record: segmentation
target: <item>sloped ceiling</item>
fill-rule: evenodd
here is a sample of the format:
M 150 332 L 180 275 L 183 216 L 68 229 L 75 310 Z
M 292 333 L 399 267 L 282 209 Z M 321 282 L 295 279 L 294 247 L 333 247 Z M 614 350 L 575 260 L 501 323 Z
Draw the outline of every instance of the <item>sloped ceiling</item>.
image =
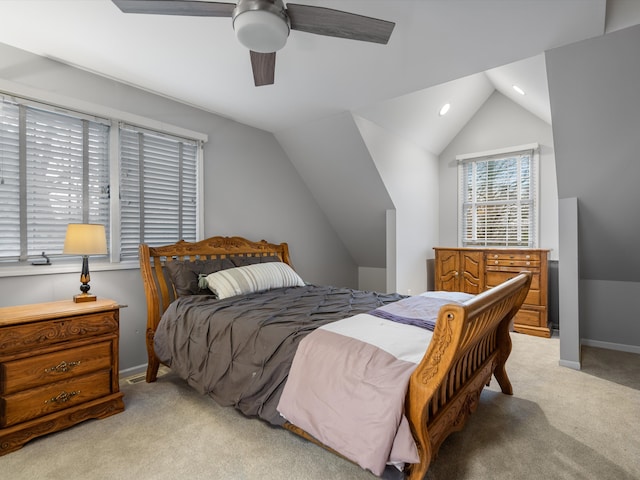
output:
M 230 19 L 133 14 L 124 14 L 109 0 L 3 0 L 0 4 L 3 27 L 0 31 L 0 42 L 48 57 L 146 89 L 271 132 L 279 132 L 308 121 L 358 109 L 539 54 L 548 49 L 603 34 L 605 25 L 605 0 L 556 0 L 552 1 L 524 0 L 497 1 L 491 0 L 296 0 L 301 3 L 344 10 L 397 22 L 388 46 L 292 31 L 287 44 L 277 55 L 275 85 L 256 88 L 253 84 L 248 53 L 235 39 Z
M 0 4 L 3 27 L 0 31 L 0 42 L 97 73 L 270 132 L 275 134 L 355 259 L 361 251 L 370 252 L 356 262 L 365 266 L 384 264 L 384 248 L 373 241 L 371 233 L 382 229 L 382 211 L 389 206 L 389 196 L 379 187 L 380 179 L 357 178 L 354 166 L 373 165 L 348 117 L 355 113 L 438 156 L 495 89 L 546 121 L 551 122 L 543 52 L 640 22 L 640 3 L 635 0 L 347 0 L 295 0 L 300 3 L 343 10 L 397 22 L 388 46 L 345 40 L 292 31 L 286 46 L 277 55 L 275 85 L 256 88 L 253 84 L 248 53 L 235 39 L 230 19 L 124 14 L 109 0 L 3 0 Z M 345 184 L 360 182 L 359 210 L 349 212 L 339 205 L 352 205 L 353 193 L 349 188 L 339 189 L 317 180 L 333 168 L 351 176 Z M 0 75 L 14 81 L 39 72 L 18 69 Z M 443 118 L 436 113 L 445 102 L 451 103 L 451 111 Z M 346 128 L 338 135 L 332 120 L 338 118 Z M 521 97 L 512 90 L 513 83 L 521 86 L 527 94 Z M 326 150 L 329 138 L 332 152 L 356 152 L 350 156 L 332 154 Z

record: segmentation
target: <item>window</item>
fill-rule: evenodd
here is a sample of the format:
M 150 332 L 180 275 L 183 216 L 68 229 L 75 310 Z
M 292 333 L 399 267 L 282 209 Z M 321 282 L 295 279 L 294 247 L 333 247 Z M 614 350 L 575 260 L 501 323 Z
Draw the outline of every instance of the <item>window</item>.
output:
M 139 243 L 147 243 L 153 246 L 174 243 L 181 239 L 192 241 L 196 241 L 197 207 L 197 169 L 198 145 L 196 141 L 191 141 L 150 131 L 123 124 L 120 128 L 120 197 L 121 201 L 120 216 L 120 259 L 137 258 Z
M 67 223 L 104 223 L 110 241 L 112 261 L 137 259 L 139 243 L 144 242 L 154 245 L 173 243 L 180 239 L 195 241 L 198 235 L 197 188 L 198 167 L 202 151 L 200 140 L 193 140 L 124 124 L 113 127 L 115 122 L 25 100 L 0 96 L 0 260 L 25 264 L 41 256 L 44 251 L 50 259 L 62 255 Z
M 42 254 L 53 255 L 62 253 L 67 223 L 100 223 L 108 226 L 109 212 L 108 124 L 16 103 L 5 99 L 0 105 L 0 231 L 0 257 L 4 260 L 25 260 Z
M 534 248 L 537 244 L 537 145 L 527 145 L 505 150 L 458 156 L 460 188 L 459 214 L 460 224 L 459 232 L 461 245 L 471 247 L 479 246 L 526 247 Z

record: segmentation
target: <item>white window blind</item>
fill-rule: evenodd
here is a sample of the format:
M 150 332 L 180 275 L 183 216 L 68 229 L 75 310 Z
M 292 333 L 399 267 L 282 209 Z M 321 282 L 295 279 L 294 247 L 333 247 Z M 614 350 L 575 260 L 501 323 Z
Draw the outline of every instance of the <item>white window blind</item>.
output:
M 20 198 L 21 192 L 20 186 L 19 113 L 19 106 L 2 100 L 0 104 L 0 257 L 17 260 L 20 256 L 21 248 Z
M 462 246 L 470 246 L 535 247 L 537 242 L 537 172 L 535 148 L 500 153 L 493 155 L 464 158 L 459 165 L 460 183 L 460 230 Z
M 38 256 L 44 251 L 49 256 L 61 255 L 68 223 L 99 223 L 109 227 L 109 184 L 108 147 L 109 125 L 64 113 L 54 112 L 2 99 L 0 118 L 0 165 L 2 176 L 0 183 L 0 258 L 7 260 L 24 260 Z
M 120 248 L 122 260 L 138 257 L 138 244 L 143 243 L 156 246 L 173 243 L 179 240 L 195 241 L 197 234 L 197 166 L 199 145 L 197 141 L 184 139 L 123 124 L 120 128 L 120 196 L 121 200 L 120 217 Z

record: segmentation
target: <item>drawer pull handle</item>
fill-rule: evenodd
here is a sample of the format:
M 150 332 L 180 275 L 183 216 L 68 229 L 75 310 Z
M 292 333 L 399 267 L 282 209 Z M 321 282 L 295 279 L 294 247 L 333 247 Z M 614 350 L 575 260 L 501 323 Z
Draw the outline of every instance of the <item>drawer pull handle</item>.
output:
M 57 396 L 45 401 L 44 403 L 46 404 L 51 403 L 56 403 L 60 404 L 65 403 L 72 399 L 72 398 L 80 393 L 79 389 L 78 391 L 67 392 L 65 391 L 62 392 L 58 395 Z
M 56 366 L 48 368 L 45 369 L 45 373 L 60 373 L 67 372 L 73 368 L 79 365 L 80 365 L 81 361 L 76 361 L 70 362 L 62 361 L 61 363 Z

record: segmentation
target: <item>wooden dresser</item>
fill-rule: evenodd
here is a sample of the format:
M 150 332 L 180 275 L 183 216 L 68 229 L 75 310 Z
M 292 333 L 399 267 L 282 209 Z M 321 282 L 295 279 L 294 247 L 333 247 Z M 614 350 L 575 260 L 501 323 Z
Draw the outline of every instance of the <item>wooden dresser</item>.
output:
M 545 337 L 551 337 L 551 330 L 548 323 L 548 261 L 549 251 L 542 249 L 515 249 L 435 248 L 435 290 L 459 291 L 476 294 L 493 287 L 513 277 L 521 271 L 526 270 L 533 273 L 532 282 L 528 296 L 514 320 L 514 331 Z
M 88 419 L 106 417 L 124 410 L 123 395 L 119 390 L 118 367 L 119 305 L 111 300 L 99 298 L 96 302 L 75 303 L 71 300 L 0 308 L 0 456 L 18 449 L 31 439 L 63 429 Z

